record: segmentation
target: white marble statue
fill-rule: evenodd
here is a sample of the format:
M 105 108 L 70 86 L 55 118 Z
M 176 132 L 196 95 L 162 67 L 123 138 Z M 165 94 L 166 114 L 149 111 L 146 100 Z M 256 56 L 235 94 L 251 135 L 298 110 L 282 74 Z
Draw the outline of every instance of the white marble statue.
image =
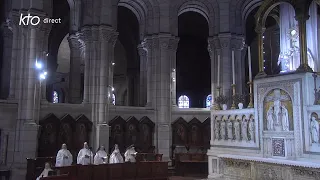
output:
M 233 121 L 229 120 L 227 122 L 227 133 L 228 139 L 231 139 L 232 141 L 233 137 L 233 131 L 232 122 Z
M 251 117 L 248 123 L 248 133 L 250 137 L 250 141 L 254 141 L 254 119 Z
M 84 147 L 79 151 L 77 159 L 77 164 L 85 165 L 92 164 L 93 158 L 93 154 L 91 150 L 89 148 L 87 142 L 85 142 L 84 145 Z
M 100 146 L 100 147 L 96 153 L 94 157 L 94 163 L 95 165 L 106 164 L 108 163 L 108 156 L 105 150 L 104 146 Z
M 235 138 L 236 140 L 240 140 L 241 139 L 240 135 L 241 137 L 240 133 L 241 129 L 240 131 L 240 124 L 238 120 L 235 120 L 234 122 L 234 126 Z
M 274 124 L 273 126 L 274 120 L 274 111 L 273 107 L 270 107 L 267 113 L 267 130 L 271 131 L 274 130 Z
M 282 130 L 285 131 L 289 131 L 289 123 L 288 110 L 284 107 L 286 106 L 281 106 L 281 114 L 280 112 L 281 117 L 280 115 L 282 122 Z
M 216 121 L 215 128 L 215 139 L 220 139 L 219 136 L 219 131 L 220 121 Z
M 310 130 L 312 143 L 319 143 L 319 123 L 316 119 L 316 117 L 312 116 L 311 119 L 310 126 Z
M 248 139 L 247 126 L 248 126 L 247 121 L 246 119 L 242 121 L 242 129 L 241 127 L 242 140 L 247 141 Z
M 118 145 L 116 143 L 113 151 L 111 155 L 110 154 L 109 163 L 112 164 L 119 163 L 123 163 L 124 161 L 119 149 Z
M 45 167 L 41 174 L 39 176 L 36 180 L 40 180 L 40 178 L 44 177 L 48 177 L 49 172 L 54 170 L 51 169 L 50 163 L 46 162 L 48 163 L 45 163 Z
M 71 165 L 73 161 L 73 157 L 69 150 L 68 151 L 67 146 L 66 144 L 62 144 L 62 146 L 60 150 L 58 152 L 56 158 L 56 162 L 55 166 L 58 167 L 70 166 Z
M 220 133 L 222 141 L 223 140 L 225 140 L 226 136 L 226 131 L 225 127 L 226 125 L 225 121 L 221 121 Z
M 129 147 L 128 147 L 124 155 L 125 157 L 125 162 L 136 162 L 136 157 L 135 159 L 137 152 L 135 151 L 135 147 L 132 145 Z
M 274 109 L 273 111 L 274 115 L 274 119 L 276 126 L 279 126 L 281 123 L 281 117 L 279 117 L 279 116 L 281 112 L 281 104 L 280 100 L 275 100 L 274 103 L 273 109 Z

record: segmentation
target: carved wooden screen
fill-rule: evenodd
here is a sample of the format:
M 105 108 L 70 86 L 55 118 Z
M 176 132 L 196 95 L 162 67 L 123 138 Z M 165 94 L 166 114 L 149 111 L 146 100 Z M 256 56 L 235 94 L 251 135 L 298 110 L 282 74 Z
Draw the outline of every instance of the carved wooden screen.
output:
M 60 148 L 60 146 L 58 143 L 58 137 L 60 125 L 60 121 L 55 115 L 51 114 L 49 114 L 49 115 L 39 122 L 40 128 L 41 126 L 40 131 L 38 149 L 38 157 L 46 157 L 55 156 L 57 152 Z
M 60 147 L 63 143 L 67 144 L 67 146 L 69 150 L 73 155 L 77 153 L 77 152 L 75 149 L 73 141 L 73 134 L 75 127 L 75 121 L 72 116 L 71 116 L 68 114 L 64 116 L 61 119 L 60 131 L 59 136 L 59 141 Z
M 73 144 L 76 151 L 77 152 L 81 149 L 83 148 L 83 143 L 85 142 L 89 143 L 89 146 L 91 146 L 89 136 L 90 138 L 90 133 L 92 130 L 92 122 L 84 115 L 80 115 L 80 116 L 76 118 L 75 129 L 74 134 L 73 138 L 74 136 Z
M 187 123 L 183 118 L 178 118 L 173 124 L 172 122 L 173 141 L 173 145 L 176 146 L 187 146 L 187 138 L 188 140 L 187 128 L 188 124 Z
M 137 145 L 141 152 L 149 153 L 149 152 L 151 153 L 153 149 L 153 136 L 155 124 L 146 116 L 142 118 L 139 123 L 139 142 Z
M 202 123 L 202 127 L 203 139 L 204 146 L 206 149 L 210 148 L 211 132 L 211 122 L 210 118 L 208 118 Z
M 126 122 L 122 117 L 118 116 L 117 116 L 109 122 L 109 126 L 111 127 L 111 135 L 109 143 L 110 153 L 111 151 L 111 149 L 115 146 L 113 145 L 118 144 L 119 147 L 121 152 L 123 152 L 125 149 L 125 128 Z
M 138 130 L 139 125 L 139 121 L 134 117 L 130 117 L 127 121 L 125 129 L 125 138 L 126 136 L 125 143 L 125 148 L 129 147 L 131 145 L 136 145 L 139 141 L 139 128 Z
M 198 119 L 194 118 L 188 123 L 188 146 L 193 147 L 199 147 L 203 146 L 203 142 L 201 125 L 202 125 L 201 123 Z

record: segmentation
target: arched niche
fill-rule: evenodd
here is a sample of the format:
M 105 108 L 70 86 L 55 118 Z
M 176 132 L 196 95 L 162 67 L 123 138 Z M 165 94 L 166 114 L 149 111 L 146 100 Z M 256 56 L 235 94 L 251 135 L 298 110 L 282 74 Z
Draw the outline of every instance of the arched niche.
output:
M 109 145 L 110 149 L 114 147 L 115 144 L 118 144 L 120 150 L 122 153 L 125 149 L 125 131 L 126 121 L 120 116 L 116 116 L 116 117 L 112 119 L 109 123 L 109 125 L 111 128 L 111 136 L 109 142 L 110 143 Z
M 75 153 L 73 140 L 73 134 L 75 125 L 75 121 L 73 117 L 71 115 L 67 114 L 63 116 L 60 121 L 61 122 L 59 136 L 59 143 L 60 145 L 64 143 L 68 145 L 67 146 L 71 153 L 73 154 Z
M 187 146 L 188 140 L 188 123 L 181 117 L 176 120 L 176 121 L 172 123 L 172 140 L 173 146 Z
M 139 128 L 138 130 L 139 125 L 139 121 L 133 116 L 132 116 L 128 118 L 125 129 L 126 145 L 125 143 L 126 148 L 130 146 L 131 145 L 135 145 L 140 142 L 139 141 L 138 136 L 139 138 Z
M 192 120 L 188 122 L 188 145 L 191 147 L 198 147 L 202 146 L 202 136 L 201 123 L 197 118 L 193 118 Z
M 46 157 L 55 156 L 57 151 L 59 148 L 58 139 L 60 124 L 60 120 L 53 114 L 49 114 L 41 120 L 39 121 L 40 129 L 40 135 L 38 141 L 38 157 Z
M 83 144 L 84 142 L 88 142 L 90 145 L 90 134 L 92 130 L 92 126 L 93 124 L 86 116 L 82 114 L 76 118 L 75 124 L 74 137 L 74 147 L 76 151 L 78 151 L 83 148 Z
M 139 140 L 140 142 L 138 146 L 142 152 L 153 152 L 153 137 L 155 125 L 155 123 L 150 120 L 147 116 L 144 116 L 144 117 L 140 119 L 139 126 Z

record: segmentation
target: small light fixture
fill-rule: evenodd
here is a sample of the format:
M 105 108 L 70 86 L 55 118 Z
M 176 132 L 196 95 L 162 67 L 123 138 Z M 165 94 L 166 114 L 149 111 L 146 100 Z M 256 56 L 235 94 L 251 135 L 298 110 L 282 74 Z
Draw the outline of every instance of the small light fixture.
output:
M 175 69 L 173 67 L 172 71 L 175 72 Z
M 46 53 L 47 58 L 49 55 L 49 53 Z
M 115 64 L 113 61 L 112 63 L 113 67 Z
M 115 90 L 113 86 L 112 89 L 113 92 Z
M 291 32 L 291 35 L 294 36 L 297 32 L 294 28 Z

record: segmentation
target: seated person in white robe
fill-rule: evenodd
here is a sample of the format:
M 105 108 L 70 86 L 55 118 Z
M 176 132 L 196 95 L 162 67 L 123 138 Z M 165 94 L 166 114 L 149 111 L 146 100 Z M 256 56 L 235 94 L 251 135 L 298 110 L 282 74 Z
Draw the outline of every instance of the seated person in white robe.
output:
M 86 165 L 92 164 L 93 160 L 93 154 L 91 150 L 89 148 L 87 142 L 84 143 L 84 148 L 79 151 L 77 158 L 77 164 Z
M 136 157 L 135 159 L 137 152 L 135 151 L 135 147 L 132 145 L 128 147 L 127 150 L 124 155 L 125 157 L 125 162 L 136 162 Z
M 44 177 L 48 177 L 49 172 L 54 170 L 51 169 L 51 167 L 50 163 L 46 162 L 48 163 L 45 163 L 45 167 L 41 174 L 39 176 L 36 180 L 40 180 L 40 178 Z
M 58 167 L 70 166 L 71 165 L 73 161 L 73 157 L 69 150 L 68 151 L 67 146 L 66 144 L 62 144 L 62 146 L 60 150 L 58 152 L 56 158 L 56 162 L 55 166 Z
M 96 153 L 94 157 L 94 163 L 95 165 L 106 164 L 108 163 L 108 156 L 105 150 L 104 146 L 100 146 L 100 147 Z
M 115 144 L 114 150 L 110 156 L 109 161 L 110 164 L 121 163 L 125 162 L 124 161 L 119 149 L 117 144 Z

